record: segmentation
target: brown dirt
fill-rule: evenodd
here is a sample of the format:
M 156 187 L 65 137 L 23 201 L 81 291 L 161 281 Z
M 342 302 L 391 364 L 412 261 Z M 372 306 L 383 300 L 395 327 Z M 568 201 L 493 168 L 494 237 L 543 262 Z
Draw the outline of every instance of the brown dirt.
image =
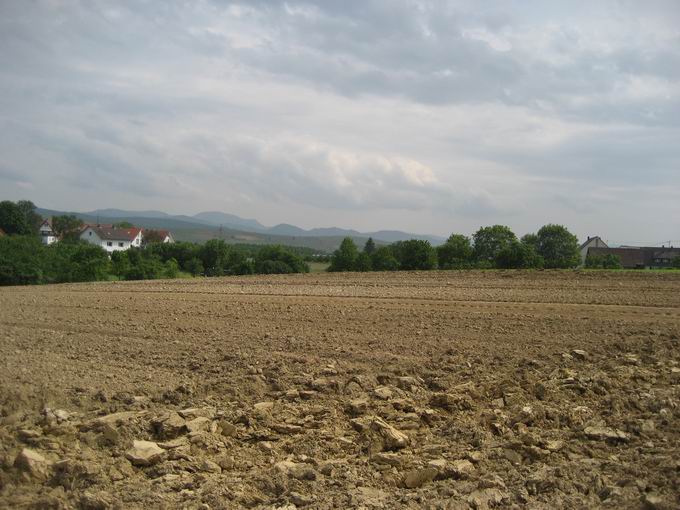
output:
M 330 274 L 0 288 L 0 507 L 17 508 L 489 508 L 678 508 L 680 499 L 680 277 L 671 273 L 537 272 L 441 272 L 390 274 Z M 143 453 L 132 452 L 133 441 L 153 441 Z

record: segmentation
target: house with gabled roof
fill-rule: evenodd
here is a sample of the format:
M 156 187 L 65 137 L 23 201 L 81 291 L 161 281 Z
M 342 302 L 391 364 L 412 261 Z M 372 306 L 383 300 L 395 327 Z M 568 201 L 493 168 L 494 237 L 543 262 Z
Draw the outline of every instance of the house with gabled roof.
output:
M 52 224 L 51 219 L 48 218 L 43 221 L 39 228 L 39 232 L 41 239 L 42 244 L 49 245 L 54 243 L 58 241 L 58 237 L 52 228 Z
M 104 226 L 100 225 L 87 225 L 82 231 L 79 239 L 101 247 L 108 252 L 123 251 L 130 249 L 132 247 L 141 247 L 143 240 L 143 230 L 137 227 L 127 228 L 122 228 L 109 225 Z
M 608 248 L 608 246 L 598 235 L 593 237 L 588 237 L 586 241 L 579 247 L 581 258 L 581 264 L 584 265 L 588 252 L 589 248 Z

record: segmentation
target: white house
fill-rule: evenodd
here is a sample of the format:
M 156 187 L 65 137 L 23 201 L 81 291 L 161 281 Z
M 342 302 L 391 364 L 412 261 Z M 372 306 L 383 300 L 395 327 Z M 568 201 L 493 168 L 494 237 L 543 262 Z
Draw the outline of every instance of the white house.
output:
M 45 219 L 39 227 L 39 231 L 41 238 L 42 244 L 49 245 L 58 241 L 57 235 L 52 228 L 51 221 L 50 219 Z
M 132 228 L 118 228 L 110 226 L 95 226 L 89 225 L 80 233 L 80 239 L 96 245 L 100 246 L 108 252 L 121 251 L 125 251 L 132 247 L 141 247 L 143 238 L 142 229 L 134 227 Z
M 586 241 L 579 248 L 581 256 L 581 265 L 585 264 L 585 261 L 588 254 L 588 250 L 591 248 L 608 248 L 608 245 L 598 236 L 593 237 L 588 237 Z

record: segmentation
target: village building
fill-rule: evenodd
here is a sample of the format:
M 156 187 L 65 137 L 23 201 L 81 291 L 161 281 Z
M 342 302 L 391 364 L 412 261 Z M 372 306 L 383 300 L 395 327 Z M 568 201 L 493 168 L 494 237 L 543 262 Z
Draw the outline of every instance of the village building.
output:
M 39 228 L 39 232 L 41 239 L 42 244 L 49 245 L 54 243 L 58 241 L 58 238 L 52 227 L 51 219 L 45 219 L 42 223 Z
M 134 247 L 141 247 L 143 239 L 143 230 L 137 227 L 127 228 L 114 227 L 109 225 L 105 226 L 97 225 L 98 226 L 87 225 L 80 234 L 80 239 L 101 247 L 109 253 L 116 251 L 124 251 Z
M 581 265 L 584 265 L 588 252 L 589 248 L 608 248 L 608 246 L 598 235 L 593 237 L 588 237 L 586 241 L 579 247 L 581 258 Z
M 672 268 L 674 259 L 680 257 L 680 248 L 666 247 L 620 247 L 616 248 L 602 247 L 594 247 L 588 248 L 587 255 L 593 256 L 604 255 L 613 255 L 619 258 L 622 266 L 626 269 L 665 269 Z

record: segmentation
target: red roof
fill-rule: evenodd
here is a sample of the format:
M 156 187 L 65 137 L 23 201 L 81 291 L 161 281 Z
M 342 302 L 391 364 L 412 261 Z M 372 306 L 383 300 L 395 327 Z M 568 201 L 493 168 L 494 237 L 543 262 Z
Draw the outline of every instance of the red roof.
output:
M 143 229 L 137 227 L 129 228 L 115 228 L 111 226 L 93 226 L 91 225 L 87 227 L 90 228 L 103 240 L 112 240 L 133 241 Z

